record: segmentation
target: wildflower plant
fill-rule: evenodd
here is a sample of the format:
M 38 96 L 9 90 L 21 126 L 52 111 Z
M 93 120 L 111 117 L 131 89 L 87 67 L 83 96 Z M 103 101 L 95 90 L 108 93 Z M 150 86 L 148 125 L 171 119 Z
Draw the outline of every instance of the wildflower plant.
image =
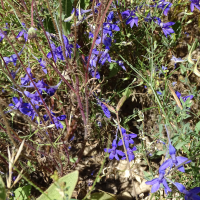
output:
M 199 1 L 191 0 L 187 2 L 158 0 L 159 1 L 100 1 L 96 0 L 90 1 L 52 1 L 44 0 L 40 2 L 33 0 L 29 2 L 22 0 L 18 2 L 8 1 L 1 1 L 0 42 L 0 85 L 1 89 L 0 98 L 0 103 L 3 110 L 0 114 L 0 138 L 2 142 L 0 160 L 3 167 L 0 170 L 7 180 L 7 199 L 15 199 L 9 195 L 18 189 L 11 186 L 12 170 L 19 173 L 13 183 L 21 182 L 22 188 L 31 183 L 41 192 L 26 176 L 26 174 L 45 172 L 44 176 L 53 177 L 54 181 L 71 171 L 76 169 L 79 163 L 84 164 L 85 150 L 90 142 L 96 141 L 105 156 L 99 167 L 100 170 L 91 188 L 94 189 L 97 179 L 103 179 L 100 175 L 105 164 L 115 163 L 126 162 L 132 181 L 134 176 L 132 167 L 142 160 L 147 167 L 141 176 L 145 179 L 146 185 L 151 185 L 151 192 L 159 200 L 159 191 L 164 188 L 165 197 L 173 195 L 178 191 L 187 199 L 199 199 L 199 160 L 199 114 L 198 110 L 199 102 L 199 84 L 193 80 L 199 76 L 198 67 L 199 58 L 192 57 L 195 48 L 197 52 L 199 43 L 195 41 L 192 46 L 193 36 L 189 33 L 185 34 L 188 25 L 199 26 L 193 18 L 198 18 L 200 8 Z M 183 43 L 184 37 L 191 38 L 187 44 L 188 56 L 179 56 L 178 46 Z M 18 162 L 13 160 L 14 152 L 20 145 L 20 155 L 16 155 Z M 133 180 L 132 188 L 134 197 L 138 199 L 136 187 Z M 2 149 L 13 146 L 12 157 L 9 149 Z M 62 183 L 57 189 L 63 191 Z M 87 199 L 91 191 L 82 199 Z M 65 194 L 66 199 L 72 194 L 72 190 L 70 195 Z M 65 188 L 65 193 L 70 188 Z M 152 166 L 156 162 L 157 167 Z

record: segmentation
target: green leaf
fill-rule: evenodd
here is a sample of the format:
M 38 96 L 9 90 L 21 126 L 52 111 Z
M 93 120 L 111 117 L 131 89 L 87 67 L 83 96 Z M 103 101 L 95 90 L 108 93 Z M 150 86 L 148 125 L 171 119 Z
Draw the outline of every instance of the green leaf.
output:
M 112 78 L 114 76 L 118 73 L 120 69 L 118 65 L 115 63 L 111 63 L 109 67 L 110 71 L 109 76 L 108 78 Z
M 179 142 L 175 147 L 177 150 L 181 148 L 183 145 L 187 144 L 187 142 L 183 141 L 184 142 Z
M 195 131 L 198 133 L 200 130 L 200 122 L 198 122 L 195 127 Z
M 117 200 L 116 196 L 112 194 L 108 193 L 101 191 L 103 192 L 96 192 L 92 194 L 91 195 L 90 200 Z M 87 200 L 89 200 L 88 198 Z
M 144 172 L 144 178 L 149 181 L 152 180 L 152 175 L 149 173 L 145 171 Z
M 49 199 L 56 200 L 66 199 L 66 196 L 69 200 L 71 197 L 78 180 L 78 171 L 74 171 L 74 172 L 68 174 L 52 184 L 51 185 L 37 200 L 47 200 L 49 196 Z
M 6 199 L 6 195 L 5 186 L 3 181 L 0 175 L 0 200 L 5 200 Z
M 21 187 L 17 188 L 14 192 L 15 194 L 15 198 L 19 200 L 25 200 L 30 199 L 28 197 L 30 196 L 31 192 L 31 187 L 33 186 L 29 185 L 28 185 Z

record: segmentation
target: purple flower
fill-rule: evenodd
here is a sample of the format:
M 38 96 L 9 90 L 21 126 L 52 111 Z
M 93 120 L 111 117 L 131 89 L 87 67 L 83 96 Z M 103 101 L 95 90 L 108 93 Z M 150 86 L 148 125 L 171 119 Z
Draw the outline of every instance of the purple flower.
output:
M 111 22 L 113 20 L 114 16 L 114 12 L 112 11 L 108 14 L 107 18 L 107 22 Z
M 103 23 L 103 34 L 110 34 L 108 35 L 112 36 L 112 31 L 120 31 L 120 29 L 116 24 L 108 23 Z
M 20 96 L 20 99 L 16 98 L 18 97 L 13 97 L 12 99 L 14 103 L 13 105 L 12 103 L 8 105 L 13 107 L 13 109 L 17 110 L 18 108 L 20 112 L 26 115 L 29 113 L 30 109 L 28 108 L 29 104 L 28 103 L 24 103 L 22 98 Z M 10 112 L 10 111 L 11 110 L 7 111 Z
M 116 140 L 113 140 L 112 147 L 111 149 L 105 148 L 104 151 L 109 153 L 110 154 L 109 157 L 111 160 L 114 158 L 118 160 L 119 160 L 119 156 L 118 155 L 122 156 L 122 157 L 126 155 L 120 150 L 115 149 L 117 148 L 117 144 Z
M 164 170 L 169 167 L 171 168 L 173 165 L 177 166 L 186 161 L 187 159 L 188 161 L 188 158 L 179 156 L 176 156 L 176 150 L 170 143 L 169 145 L 169 153 L 171 157 L 172 158 L 167 160 L 160 166 L 160 170 Z M 181 167 L 178 167 L 178 170 L 182 172 L 185 172 L 185 170 L 183 166 L 179 166 Z M 186 164 L 191 162 L 191 160 L 189 160 L 189 161 L 184 164 Z
M 93 68 L 89 68 L 89 71 L 92 77 L 99 79 L 100 79 L 100 75 L 98 71 L 96 69 L 96 76 L 95 73 L 95 69 Z
M 4 38 L 6 34 L 7 36 L 8 32 L 6 31 L 1 31 L 0 29 L 0 43 Z M 6 27 L 3 28 L 8 29 L 7 24 L 6 22 Z
M 175 62 L 176 63 L 181 62 L 183 62 L 186 61 L 180 58 L 177 58 L 174 56 L 172 56 L 171 60 Z
M 51 54 L 51 50 L 47 55 L 47 58 L 52 58 L 53 57 L 55 62 L 57 61 L 58 54 L 61 58 L 61 56 L 58 51 L 54 43 L 52 41 L 50 44 L 52 51 L 52 52 Z M 52 54 L 53 53 L 53 55 Z
M 191 2 L 190 6 L 191 10 L 192 13 L 194 11 L 194 7 L 196 7 L 199 11 L 200 9 L 200 5 L 199 0 L 190 0 Z
M 159 24 L 163 31 L 165 36 L 167 37 L 168 35 L 172 36 L 170 35 L 175 32 L 174 31 L 171 27 L 168 26 L 171 26 L 175 24 L 176 23 L 172 22 L 163 23 L 162 22 Z
M 162 94 L 160 91 L 157 91 L 158 96 L 159 95 L 163 95 Z
M 22 23 L 22 24 L 24 28 L 25 29 L 21 29 L 23 30 L 19 32 L 16 38 L 18 38 L 22 36 L 24 36 L 25 42 L 27 42 L 28 38 L 28 32 L 26 28 L 25 23 Z
M 47 65 L 46 61 L 42 60 L 42 58 L 40 58 L 41 59 L 38 59 L 39 64 L 40 62 L 40 66 L 41 66 L 44 73 L 47 74 L 46 63 Z
M 127 19 L 126 24 L 130 24 L 131 29 L 135 23 L 136 26 L 138 26 L 138 18 L 133 11 L 132 11 L 130 15 L 130 19 L 129 17 L 128 20 Z
M 123 20 L 127 19 L 130 15 L 130 11 L 128 10 L 126 11 L 125 11 L 121 13 L 122 17 Z
M 190 99 L 190 101 L 193 97 L 193 95 L 190 95 L 182 97 L 181 95 L 182 94 L 177 91 L 175 91 L 176 94 L 179 99 L 180 99 L 181 97 L 184 102 L 188 99 Z
M 126 69 L 124 65 L 123 61 L 118 60 L 116 61 L 117 63 L 122 69 L 126 71 Z
M 89 39 L 94 37 L 93 33 L 91 32 L 89 32 Z
M 104 44 L 106 49 L 110 49 L 111 44 L 112 40 L 110 37 L 107 37 L 107 34 L 104 34 L 101 39 L 101 35 L 100 37 L 99 35 L 95 43 L 98 44 L 103 43 Z
M 169 194 L 167 193 L 172 191 L 169 187 L 166 180 L 165 179 L 164 174 L 165 176 L 165 172 L 164 170 L 160 170 L 159 168 L 159 177 L 154 179 L 150 181 L 144 182 L 148 185 L 152 185 L 151 192 L 151 193 L 155 193 L 160 187 L 161 182 L 163 184 L 165 193 L 167 194 Z
M 133 159 L 134 161 L 135 156 L 133 152 L 134 151 L 138 150 L 136 149 L 138 148 L 134 147 L 132 149 L 128 147 L 127 149 L 127 153 L 129 160 L 130 163 Z M 121 159 L 124 160 L 126 159 L 126 156 L 125 156 Z
M 14 66 L 16 66 L 18 57 L 16 56 L 18 55 L 14 54 L 9 57 L 3 57 L 3 59 L 6 64 L 6 65 L 10 63 L 11 62 L 13 62 Z M 25 44 L 22 49 L 18 54 L 19 57 L 22 53 L 25 46 Z
M 147 22 L 151 22 L 153 19 L 150 14 L 151 13 L 148 13 L 146 18 L 143 19 Z
M 66 115 L 62 115 L 57 117 L 54 115 L 56 114 L 51 111 L 51 115 L 55 124 L 55 125 L 57 129 L 61 128 L 62 130 L 63 126 L 60 122 L 61 121 L 65 120 L 66 119 Z M 45 114 L 43 117 L 46 122 L 49 118 L 49 116 Z M 49 123 L 54 124 L 52 122 Z
M 185 194 L 185 200 L 200 200 L 200 197 L 196 194 L 200 193 L 200 187 L 196 187 L 188 191 L 183 185 L 177 182 L 174 183 L 174 184 L 181 193 Z
M 109 49 L 105 49 L 105 51 L 103 52 L 101 52 L 101 56 L 99 60 L 99 62 L 102 66 L 104 64 L 106 60 L 109 62 L 111 62 L 111 59 L 109 54 L 108 53 Z
M 163 13 L 166 17 L 168 13 L 170 9 L 170 8 L 172 5 L 172 3 L 168 2 L 164 2 L 166 1 L 162 0 L 158 3 L 157 7 L 162 9 L 163 11 Z
M 22 78 L 21 79 L 21 85 L 24 85 L 28 84 L 28 83 L 30 80 L 27 74 Z M 31 77 L 33 79 L 34 79 L 32 73 L 31 74 L 31 69 L 29 67 L 27 68 L 26 69 L 28 73 Z
M 133 134 L 126 134 L 126 130 L 123 128 L 121 128 L 122 133 L 124 141 L 126 148 L 130 147 L 129 146 L 129 144 L 134 144 L 134 141 L 132 139 L 137 137 L 137 135 L 132 133 Z M 122 146 L 123 144 L 122 138 L 118 143 L 118 146 Z
M 110 118 L 111 116 L 109 109 L 102 103 L 100 101 L 100 105 L 103 111 L 107 118 Z

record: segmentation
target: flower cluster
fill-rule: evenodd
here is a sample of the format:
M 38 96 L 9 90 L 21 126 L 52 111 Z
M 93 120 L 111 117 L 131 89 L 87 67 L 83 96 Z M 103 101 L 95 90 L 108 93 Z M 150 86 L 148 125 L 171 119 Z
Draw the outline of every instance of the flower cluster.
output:
M 130 163 L 135 157 L 133 151 L 135 151 L 138 149 L 135 146 L 132 148 L 128 145 L 133 144 L 134 144 L 133 138 L 137 137 L 137 135 L 132 133 L 133 134 L 126 134 L 126 130 L 123 128 L 121 128 L 121 133 L 122 131 L 123 138 L 125 145 L 126 151 L 127 149 L 127 153 L 129 160 Z M 119 156 L 118 155 L 122 156 L 122 160 L 126 159 L 126 157 L 125 153 L 120 150 L 117 150 L 118 145 L 119 146 L 122 146 L 123 144 L 123 142 L 121 138 L 119 142 L 118 143 L 117 145 L 117 139 L 114 139 L 112 144 L 112 148 L 111 149 L 105 148 L 104 151 L 110 153 L 109 157 L 110 159 L 117 158 L 115 159 L 119 160 Z

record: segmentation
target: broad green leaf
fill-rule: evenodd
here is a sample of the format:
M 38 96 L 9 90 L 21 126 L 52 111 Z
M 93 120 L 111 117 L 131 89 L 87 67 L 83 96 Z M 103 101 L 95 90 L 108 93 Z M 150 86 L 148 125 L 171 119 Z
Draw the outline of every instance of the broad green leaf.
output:
M 17 188 L 14 192 L 15 194 L 15 198 L 18 200 L 25 200 L 30 199 L 28 197 L 30 196 L 31 192 L 31 187 L 33 186 L 29 185 L 28 185 L 21 187 Z
M 112 194 L 108 193 L 101 191 L 103 192 L 96 192 L 92 194 L 91 195 L 90 200 L 117 200 L 116 196 Z M 87 200 L 89 200 L 88 198 Z
M 47 200 L 49 196 L 49 199 L 56 200 L 66 199 L 66 196 L 69 200 L 71 197 L 78 180 L 78 171 L 74 171 L 74 172 L 68 174 L 52 184 L 51 185 L 37 200 Z
M 5 186 L 3 181 L 0 175 L 0 200 L 5 200 L 6 199 L 6 195 Z

